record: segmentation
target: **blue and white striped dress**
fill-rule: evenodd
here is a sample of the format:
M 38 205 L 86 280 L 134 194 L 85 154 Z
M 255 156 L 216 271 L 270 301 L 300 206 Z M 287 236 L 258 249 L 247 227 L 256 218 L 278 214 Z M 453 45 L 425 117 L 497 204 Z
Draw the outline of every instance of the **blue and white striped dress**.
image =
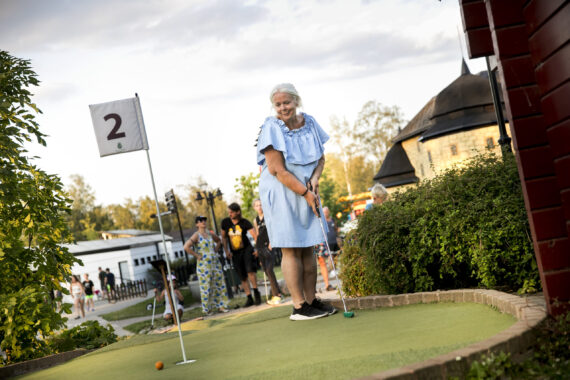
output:
M 313 246 L 323 242 L 323 235 L 317 218 L 303 197 L 295 193 L 284 185 L 274 176 L 269 173 L 263 152 L 269 146 L 283 153 L 286 168 L 304 184 L 308 182 L 321 157 L 324 153 L 324 143 L 330 138 L 312 116 L 302 113 L 306 123 L 300 129 L 290 130 L 283 121 L 275 117 L 268 117 L 262 125 L 257 144 L 257 162 L 262 168 L 259 185 L 259 192 L 267 227 L 270 242 L 273 247 L 287 248 L 292 247 L 300 248 Z

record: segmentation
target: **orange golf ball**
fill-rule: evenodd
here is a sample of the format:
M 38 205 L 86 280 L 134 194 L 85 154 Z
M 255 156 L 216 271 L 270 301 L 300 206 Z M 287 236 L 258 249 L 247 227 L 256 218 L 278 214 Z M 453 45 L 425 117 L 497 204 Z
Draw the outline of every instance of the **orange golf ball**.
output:
M 162 370 L 164 366 L 163 362 L 161 361 L 157 361 L 155 364 L 155 368 L 158 370 Z

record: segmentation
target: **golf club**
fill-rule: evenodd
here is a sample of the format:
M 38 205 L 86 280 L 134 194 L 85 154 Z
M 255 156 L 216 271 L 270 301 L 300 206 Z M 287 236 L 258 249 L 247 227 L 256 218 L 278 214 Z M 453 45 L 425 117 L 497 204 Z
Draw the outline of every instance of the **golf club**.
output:
M 348 311 L 346 305 L 343 294 L 342 289 L 342 285 L 338 276 L 338 273 L 335 266 L 327 239 L 327 235 L 325 231 L 322 219 L 320 210 L 322 206 L 319 195 L 317 195 L 316 208 L 317 214 L 321 228 L 322 234 L 323 232 L 324 241 L 327 251 L 329 257 L 332 265 L 335 276 L 339 285 L 338 288 L 341 299 L 344 309 L 344 317 L 349 318 L 354 317 L 354 312 Z M 312 186 L 309 186 L 309 188 L 312 192 Z
M 155 296 L 153 298 L 153 310 L 151 324 L 151 328 L 154 328 L 154 320 L 155 314 L 156 298 L 156 293 Z
M 265 270 L 264 265 L 262 265 L 263 274 L 264 278 L 264 283 L 266 298 L 266 303 L 269 304 L 269 295 L 267 286 L 267 282 Z

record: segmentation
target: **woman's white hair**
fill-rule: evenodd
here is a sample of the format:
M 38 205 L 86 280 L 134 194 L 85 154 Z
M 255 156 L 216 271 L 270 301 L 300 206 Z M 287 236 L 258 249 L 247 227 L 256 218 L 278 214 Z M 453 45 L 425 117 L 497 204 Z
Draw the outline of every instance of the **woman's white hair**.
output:
M 371 189 L 372 196 L 375 198 L 378 198 L 383 201 L 387 198 L 388 194 L 388 193 L 386 189 L 382 184 L 378 183 L 376 183 Z
M 290 94 L 293 98 L 298 107 L 302 107 L 302 102 L 301 98 L 293 84 L 289 83 L 282 83 L 277 85 L 271 90 L 270 95 L 270 100 L 272 105 L 273 103 L 273 96 L 277 93 L 285 93 Z

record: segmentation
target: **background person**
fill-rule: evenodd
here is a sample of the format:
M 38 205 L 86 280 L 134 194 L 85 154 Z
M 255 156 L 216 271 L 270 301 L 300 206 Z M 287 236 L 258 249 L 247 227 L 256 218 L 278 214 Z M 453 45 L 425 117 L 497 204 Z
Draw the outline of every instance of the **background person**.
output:
M 156 302 L 160 302 L 165 298 L 165 309 L 163 314 L 163 318 L 168 321 L 173 320 L 173 315 L 170 303 L 166 295 L 166 291 L 170 291 L 170 280 L 174 288 L 174 293 L 172 296 L 172 301 L 175 306 L 177 310 L 178 316 L 178 320 L 181 321 L 184 309 L 183 304 L 184 298 L 182 294 L 178 289 L 178 286 L 174 275 L 169 275 L 167 279 L 166 289 L 163 289 L 160 293 L 156 298 Z
M 100 267 L 97 269 L 99 270 L 98 277 L 99 278 L 102 295 L 102 299 L 104 299 L 106 296 L 108 299 L 107 289 L 105 280 L 106 276 L 106 272 Z
M 323 215 L 326 221 L 328 230 L 327 233 L 327 240 L 331 252 L 335 252 L 340 250 L 337 239 L 338 237 L 338 227 L 331 215 L 329 208 L 325 206 L 323 209 Z
M 107 294 L 109 302 L 114 301 L 112 302 L 116 302 L 115 280 L 115 276 L 114 275 L 110 270 L 109 268 L 106 268 L 105 286 L 107 290 Z
M 253 201 L 253 207 L 258 215 L 254 220 L 254 227 L 257 233 L 256 248 L 264 271 L 270 282 L 271 290 L 273 296 L 270 300 L 268 295 L 266 295 L 268 300 L 267 303 L 272 305 L 276 305 L 280 304 L 283 298 L 284 298 L 279 287 L 274 271 L 274 254 L 273 254 L 267 232 L 262 205 L 260 198 Z
M 197 272 L 198 276 L 202 310 L 203 314 L 210 314 L 212 311 L 212 307 L 217 309 L 222 312 L 228 312 L 228 299 L 226 286 L 223 275 L 222 267 L 217 253 L 221 245 L 221 241 L 218 236 L 209 232 L 206 228 L 207 217 L 197 216 L 195 222 L 198 229 L 184 245 L 184 250 L 195 257 L 197 261 Z
M 371 189 L 373 204 L 377 204 L 377 205 L 381 204 L 387 199 L 388 195 L 388 193 L 386 189 L 382 184 L 376 183 Z
M 80 317 L 85 318 L 84 303 L 84 298 L 85 292 L 82 284 L 79 279 L 78 275 L 72 275 L 70 287 L 70 293 L 73 299 L 74 303 L 74 308 L 76 315 L 75 319 L 79 319 Z
M 283 254 L 281 268 L 292 297 L 294 307 L 290 320 L 301 320 L 318 318 L 337 312 L 332 306 L 323 303 L 315 297 L 317 273 L 315 260 L 313 256 L 313 246 L 323 241 L 320 224 L 317 218 L 316 204 L 320 177 L 324 166 L 324 144 L 329 138 L 312 116 L 304 113 L 297 114 L 297 107 L 301 107 L 301 98 L 292 84 L 284 83 L 274 87 L 270 94 L 270 100 L 277 115 L 266 118 L 261 128 L 257 143 L 257 162 L 262 168 L 259 184 L 259 192 L 264 211 L 269 240 L 274 247 L 280 247 Z
M 256 267 L 254 261 L 254 250 L 247 236 L 248 231 L 254 240 L 258 237 L 250 221 L 242 217 L 240 205 L 236 203 L 231 203 L 228 207 L 229 216 L 221 221 L 222 237 L 222 243 L 227 258 L 232 260 L 235 268 L 240 277 L 243 290 L 247 296 L 245 307 L 253 306 L 254 302 L 248 280 L 251 284 L 255 298 L 255 305 L 261 304 L 261 297 L 257 288 Z
M 320 268 L 321 275 L 323 279 L 325 286 L 324 290 L 330 291 L 337 289 L 329 283 L 329 278 L 327 265 L 326 261 L 328 258 L 328 253 L 326 247 L 324 243 L 320 243 L 314 247 L 314 252 L 316 255 Z
M 93 294 L 94 284 L 89 278 L 89 277 L 88 273 L 84 274 L 84 280 L 82 283 L 85 293 L 85 305 L 87 309 L 87 311 L 92 310 L 90 311 L 95 311 L 94 306 Z M 91 310 L 90 307 L 90 303 L 91 305 Z

